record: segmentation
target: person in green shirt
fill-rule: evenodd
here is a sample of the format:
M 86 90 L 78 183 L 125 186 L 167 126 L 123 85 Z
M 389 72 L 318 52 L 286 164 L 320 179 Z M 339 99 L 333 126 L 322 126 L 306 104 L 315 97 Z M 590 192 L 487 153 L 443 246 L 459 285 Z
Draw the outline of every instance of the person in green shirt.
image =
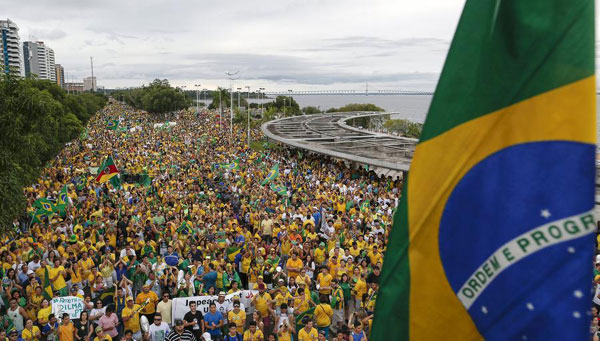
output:
M 342 290 L 344 299 L 344 314 L 345 320 L 348 320 L 349 316 L 349 309 L 348 309 L 350 302 L 352 298 L 350 282 L 350 278 L 347 274 L 343 274 L 340 283 L 339 281 L 339 286 Z

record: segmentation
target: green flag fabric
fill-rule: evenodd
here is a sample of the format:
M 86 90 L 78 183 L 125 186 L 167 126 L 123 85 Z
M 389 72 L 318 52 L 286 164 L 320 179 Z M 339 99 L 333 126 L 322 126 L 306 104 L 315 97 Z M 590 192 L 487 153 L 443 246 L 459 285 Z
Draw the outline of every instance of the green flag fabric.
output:
M 261 183 L 261 185 L 265 185 L 269 183 L 275 179 L 279 176 L 279 164 L 277 164 L 273 166 L 273 167 L 269 172 L 267 176 Z
M 591 300 L 595 235 L 594 202 L 596 145 L 595 12 L 593 0 L 467 0 L 452 42 L 413 157 L 387 243 L 374 313 L 373 328 L 369 340 L 589 340 L 589 320 L 586 316 Z

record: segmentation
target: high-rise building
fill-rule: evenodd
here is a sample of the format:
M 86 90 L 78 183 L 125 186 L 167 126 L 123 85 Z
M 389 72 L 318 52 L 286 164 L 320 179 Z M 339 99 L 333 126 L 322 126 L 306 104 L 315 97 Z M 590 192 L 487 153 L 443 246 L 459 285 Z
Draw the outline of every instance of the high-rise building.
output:
M 56 74 L 55 59 L 54 50 L 50 48 L 47 47 L 46 50 L 47 69 L 49 81 L 50 80 L 56 82 Z
M 44 42 L 38 41 L 36 42 L 28 41 L 23 43 L 23 49 L 25 72 L 26 77 L 30 77 L 32 75 L 36 75 L 40 79 L 56 81 L 55 58 L 53 49 L 45 45 Z
M 65 87 L 65 76 L 64 69 L 61 64 L 55 64 L 55 68 L 56 82 L 60 87 L 64 89 Z
M 84 90 L 84 83 L 76 82 L 66 82 L 65 85 L 65 90 L 69 92 L 83 92 Z
M 96 89 L 96 77 L 87 77 L 83 79 L 84 87 L 84 91 L 88 91 Z
M 24 77 L 23 58 L 21 51 L 20 39 L 18 34 L 19 30 L 18 26 L 7 18 L 6 20 L 0 20 L 0 49 L 2 53 L 0 65 L 0 71 L 7 73 L 11 72 Z

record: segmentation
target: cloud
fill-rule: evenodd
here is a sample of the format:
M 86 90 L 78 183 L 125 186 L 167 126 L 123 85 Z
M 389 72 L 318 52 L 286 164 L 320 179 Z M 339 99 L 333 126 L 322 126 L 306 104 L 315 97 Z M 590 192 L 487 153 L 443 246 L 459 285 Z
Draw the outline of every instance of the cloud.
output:
M 435 82 L 438 74 L 429 72 L 395 72 L 383 73 L 379 72 L 341 71 L 332 72 L 329 68 L 316 61 L 287 55 L 233 54 L 189 54 L 178 60 L 167 64 L 145 63 L 126 65 L 106 64 L 97 66 L 99 71 L 105 79 L 136 79 L 148 81 L 155 78 L 180 79 L 191 79 L 222 80 L 226 78 L 225 71 L 238 71 L 244 81 L 253 80 L 264 80 L 285 85 L 296 84 L 311 85 L 330 85 L 342 83 L 386 83 Z
M 396 48 L 407 48 L 419 46 L 424 46 L 428 47 L 433 46 L 449 46 L 449 41 L 444 39 L 429 37 L 421 37 L 398 39 L 384 39 L 376 37 L 358 36 L 349 36 L 347 37 L 324 39 L 323 42 L 326 48 L 338 49 L 355 48 L 381 48 L 385 49 Z
M 155 78 L 167 78 L 177 85 L 209 84 L 214 85 L 228 84 L 224 71 L 240 70 L 241 82 L 267 83 L 271 89 L 279 87 L 347 87 L 366 82 L 374 88 L 407 86 L 434 87 L 464 0 L 424 0 L 417 2 L 395 2 L 387 0 L 265 0 L 259 4 L 242 0 L 220 1 L 109 0 L 92 2 L 76 0 L 28 0 L 13 2 L 5 15 L 20 25 L 22 41 L 32 34 L 54 49 L 59 62 L 72 79 L 79 80 L 90 75 L 89 57 L 94 57 L 94 73 L 98 78 L 98 84 L 108 86 L 138 86 Z
M 48 30 L 39 28 L 35 28 L 30 30 L 28 39 L 35 40 L 58 40 L 63 38 L 67 36 L 66 32 L 60 29 L 54 29 Z

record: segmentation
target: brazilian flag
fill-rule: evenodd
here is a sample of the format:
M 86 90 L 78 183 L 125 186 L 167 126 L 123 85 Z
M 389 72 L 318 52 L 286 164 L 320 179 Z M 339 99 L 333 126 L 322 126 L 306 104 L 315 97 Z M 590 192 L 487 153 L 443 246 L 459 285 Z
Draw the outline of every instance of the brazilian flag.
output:
M 267 176 L 261 183 L 261 185 L 264 185 L 270 182 L 275 179 L 279 176 L 279 164 L 275 164 L 269 172 Z
M 32 206 L 38 209 L 42 212 L 49 214 L 51 214 L 57 211 L 56 205 L 50 200 L 46 198 L 39 198 L 41 199 L 37 199 Z
M 87 185 L 87 176 L 83 175 L 79 177 L 78 177 L 76 181 L 76 186 L 77 190 L 83 190 Z
M 119 124 L 119 120 L 108 120 L 106 123 L 106 129 L 111 130 L 117 130 Z
M 596 127 L 594 0 L 467 0 L 452 43 L 417 146 L 391 232 L 383 265 L 372 333 L 372 340 L 388 340 L 390 335 L 399 340 L 524 340 L 589 340 L 589 319 L 586 313 L 590 309 L 595 221 L 591 211 L 594 207 Z
M 370 205 L 370 201 L 368 200 L 363 200 L 360 204 L 360 210 L 361 212 L 365 212 L 369 209 Z
M 53 294 L 53 293 L 49 277 L 48 267 L 46 265 L 44 272 L 44 278 L 42 288 L 42 296 L 48 300 L 52 300 Z
M 32 217 L 31 224 L 40 223 L 42 223 L 44 219 L 48 217 L 49 215 L 46 211 L 38 208 L 33 212 Z
M 64 217 L 66 213 L 66 206 L 67 208 L 69 202 L 68 193 L 68 189 L 66 185 L 65 185 L 61 191 L 59 193 L 57 201 L 56 207 L 59 213 Z
M 277 185 L 271 184 L 270 186 L 271 190 L 278 194 L 279 195 L 283 196 L 287 196 L 287 189 L 286 187 L 281 185 Z
M 181 233 L 185 235 L 189 235 L 193 234 L 193 231 L 191 222 L 184 220 L 181 224 L 176 231 L 177 233 Z

